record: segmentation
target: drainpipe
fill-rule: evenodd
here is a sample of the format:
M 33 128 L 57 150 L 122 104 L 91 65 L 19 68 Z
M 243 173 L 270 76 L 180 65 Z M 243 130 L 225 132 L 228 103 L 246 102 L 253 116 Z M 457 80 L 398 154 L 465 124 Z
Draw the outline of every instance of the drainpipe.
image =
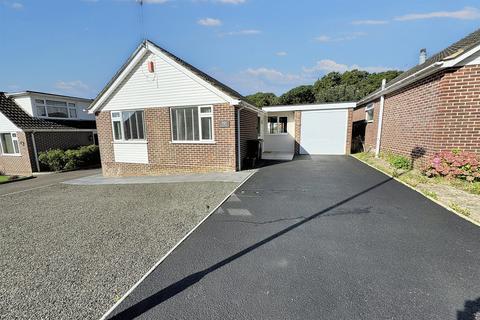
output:
M 34 154 L 36 166 L 37 168 L 37 172 L 40 172 L 40 167 L 38 157 L 37 149 L 35 139 L 35 132 L 33 131 L 32 130 L 31 135 L 32 142 Z
M 238 171 L 241 171 L 241 160 L 242 162 L 241 155 L 241 151 L 240 132 L 240 111 L 245 108 L 243 107 L 241 107 L 237 109 L 237 152 L 238 158 L 237 156 Z
M 385 99 L 383 93 L 380 99 L 380 107 L 378 119 L 377 133 L 376 142 L 376 146 L 375 155 L 377 158 L 379 157 L 381 140 L 381 136 L 383 120 L 383 116 L 384 104 Z M 386 79 L 382 79 L 382 84 L 381 91 L 385 90 L 386 84 Z

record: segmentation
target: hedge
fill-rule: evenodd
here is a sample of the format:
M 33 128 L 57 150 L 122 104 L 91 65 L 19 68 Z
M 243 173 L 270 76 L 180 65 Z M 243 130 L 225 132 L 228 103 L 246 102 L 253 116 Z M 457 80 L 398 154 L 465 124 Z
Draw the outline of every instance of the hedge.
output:
M 69 170 L 97 165 L 100 163 L 99 147 L 95 145 L 89 145 L 87 146 L 83 146 L 76 149 L 60 150 L 62 149 L 51 149 L 47 151 L 39 153 L 39 162 L 50 170 L 55 171 Z

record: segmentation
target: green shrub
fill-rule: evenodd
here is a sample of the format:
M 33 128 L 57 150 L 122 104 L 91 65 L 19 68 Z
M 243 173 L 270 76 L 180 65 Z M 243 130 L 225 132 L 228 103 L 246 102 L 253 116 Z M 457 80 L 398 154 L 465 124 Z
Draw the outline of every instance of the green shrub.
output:
M 53 171 L 70 170 L 88 166 L 92 166 L 100 163 L 99 147 L 95 145 L 91 145 L 87 146 L 83 146 L 77 149 L 70 149 L 66 150 L 54 149 L 39 153 L 39 160 L 41 164 Z
M 38 158 L 39 162 L 49 168 L 50 170 L 55 171 L 59 171 L 63 169 L 65 165 L 65 153 L 63 150 L 57 149 L 51 149 L 45 152 L 40 152 Z
M 390 165 L 397 169 L 408 170 L 411 168 L 411 161 L 407 157 L 399 155 L 392 154 L 388 154 L 386 155 L 386 159 L 390 164 Z

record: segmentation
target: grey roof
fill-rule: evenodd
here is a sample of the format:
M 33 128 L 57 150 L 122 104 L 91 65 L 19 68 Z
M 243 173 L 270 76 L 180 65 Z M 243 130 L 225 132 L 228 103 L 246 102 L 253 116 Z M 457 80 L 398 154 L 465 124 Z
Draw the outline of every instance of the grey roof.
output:
M 62 130 L 69 131 L 83 129 L 95 129 L 95 121 L 91 120 L 61 120 L 36 118 L 29 115 L 19 106 L 15 102 L 12 97 L 7 97 L 4 92 L 0 92 L 0 112 L 18 127 L 25 131 L 40 130 Z
M 464 38 L 458 41 L 441 51 L 437 53 L 429 58 L 422 64 L 417 65 L 401 74 L 387 83 L 386 85 L 386 89 L 414 74 L 438 62 L 442 61 L 446 61 L 455 58 L 459 55 L 472 49 L 480 44 L 480 29 L 479 29 Z M 374 96 L 382 90 L 378 89 L 360 101 L 367 100 L 370 96 Z
M 148 44 L 153 46 L 163 53 L 176 62 L 189 70 L 199 77 L 206 81 L 221 91 L 230 96 L 236 99 L 247 101 L 241 94 L 224 84 L 178 57 L 161 47 L 149 40 L 145 40 L 139 45 L 135 51 L 127 60 L 97 96 L 89 107 L 91 108 L 116 80 L 120 75 L 124 71 L 140 50 L 144 46 Z

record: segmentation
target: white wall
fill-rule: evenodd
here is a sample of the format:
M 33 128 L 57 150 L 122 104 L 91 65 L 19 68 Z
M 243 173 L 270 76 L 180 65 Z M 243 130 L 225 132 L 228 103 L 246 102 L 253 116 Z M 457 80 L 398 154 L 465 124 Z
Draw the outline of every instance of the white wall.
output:
M 215 93 L 181 71 L 169 61 L 158 56 L 152 53 L 147 53 L 145 56 L 119 86 L 104 105 L 103 111 L 122 110 L 156 107 L 184 106 L 223 103 L 227 101 Z M 148 73 L 148 62 L 153 60 L 155 68 L 155 73 Z
M 30 96 L 26 95 L 27 96 L 14 97 L 14 100 L 16 104 L 20 106 L 23 110 L 31 116 L 35 116 L 33 113 L 32 101 Z
M 137 142 L 133 143 L 126 142 L 122 143 L 114 143 L 113 148 L 114 146 L 114 152 L 115 162 L 128 163 L 137 163 L 148 164 L 148 150 L 147 143 L 141 143 Z
M 264 127 L 264 139 L 263 148 L 264 152 L 294 152 L 295 140 L 295 129 L 294 112 L 269 112 L 264 118 L 263 129 Z M 268 134 L 268 116 L 287 117 L 287 134 Z
M 14 124 L 4 115 L 0 112 L 0 132 L 12 132 L 23 131 L 19 128 Z

